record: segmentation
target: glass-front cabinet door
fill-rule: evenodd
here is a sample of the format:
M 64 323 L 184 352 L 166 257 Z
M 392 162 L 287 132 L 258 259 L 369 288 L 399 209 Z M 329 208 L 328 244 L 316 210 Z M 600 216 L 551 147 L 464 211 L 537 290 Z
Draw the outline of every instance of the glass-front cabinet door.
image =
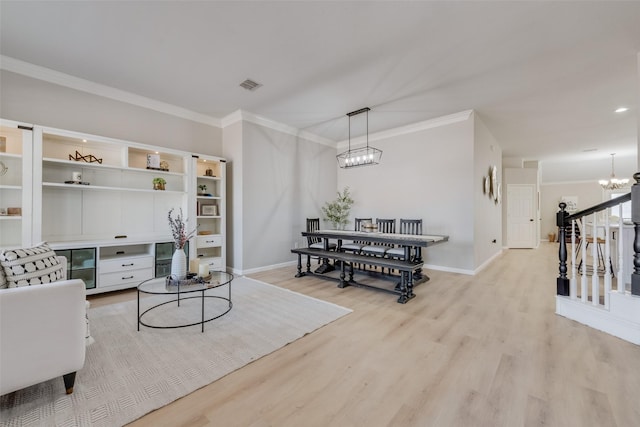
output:
M 7 248 L 28 246 L 32 244 L 31 222 L 32 212 L 31 195 L 32 181 L 31 164 L 32 160 L 33 134 L 31 128 L 17 123 L 0 119 L 0 248 Z

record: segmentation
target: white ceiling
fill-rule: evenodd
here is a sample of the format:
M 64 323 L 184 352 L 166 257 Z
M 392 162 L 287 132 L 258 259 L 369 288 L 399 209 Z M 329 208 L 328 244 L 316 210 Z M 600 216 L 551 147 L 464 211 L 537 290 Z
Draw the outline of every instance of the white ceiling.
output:
M 0 54 L 219 119 L 240 109 L 337 141 L 347 139 L 347 112 L 369 106 L 369 133 L 474 108 L 502 146 L 503 156 L 542 161 L 544 181 L 554 181 L 553 165 L 577 166 L 584 172 L 561 179 L 590 179 L 586 173 L 602 176 L 610 173 L 610 153 L 616 152 L 616 175 L 629 175 L 636 170 L 640 35 L 640 1 L 543 2 L 433 1 L 284 2 L 144 1 L 132 2 L 0 1 Z M 247 77 L 264 85 L 251 93 L 238 86 Z M 619 105 L 631 108 L 626 114 L 612 113 Z

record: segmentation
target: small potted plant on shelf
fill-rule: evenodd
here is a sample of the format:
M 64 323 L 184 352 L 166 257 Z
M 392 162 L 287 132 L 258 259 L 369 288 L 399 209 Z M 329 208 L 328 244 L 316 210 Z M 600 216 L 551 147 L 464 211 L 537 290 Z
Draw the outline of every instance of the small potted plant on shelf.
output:
M 203 184 L 199 185 L 198 184 L 199 193 L 197 194 L 202 195 L 204 195 L 205 194 L 207 190 L 207 186 Z
M 336 229 L 344 229 L 349 220 L 348 221 L 351 206 L 353 205 L 354 201 L 350 196 L 349 187 L 346 187 L 341 194 L 338 190 L 336 199 L 332 202 L 327 202 L 322 208 L 324 215 L 324 220 L 331 222 Z
M 158 177 L 153 179 L 153 186 L 154 190 L 165 190 L 166 180 L 163 178 Z

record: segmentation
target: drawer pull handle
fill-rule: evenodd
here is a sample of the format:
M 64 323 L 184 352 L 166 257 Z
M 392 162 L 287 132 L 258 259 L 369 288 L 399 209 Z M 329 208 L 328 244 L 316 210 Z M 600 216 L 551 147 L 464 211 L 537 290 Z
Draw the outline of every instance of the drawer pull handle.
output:
M 135 277 L 133 276 L 130 276 L 126 277 L 122 277 L 122 280 L 132 279 Z
M 215 243 L 215 240 L 207 240 L 206 243 Z
M 130 263 L 128 264 L 122 264 L 122 267 L 131 266 L 135 265 L 133 264 L 135 263 Z

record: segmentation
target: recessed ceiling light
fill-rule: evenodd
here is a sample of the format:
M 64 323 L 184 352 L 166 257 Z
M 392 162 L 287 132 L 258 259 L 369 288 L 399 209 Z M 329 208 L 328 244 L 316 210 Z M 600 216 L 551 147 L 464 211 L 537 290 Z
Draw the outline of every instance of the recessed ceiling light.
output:
M 616 113 L 621 113 L 625 112 L 629 110 L 629 108 L 625 107 L 620 107 L 615 110 Z
M 88 141 L 85 139 L 81 139 L 83 140 L 81 141 L 86 143 Z

